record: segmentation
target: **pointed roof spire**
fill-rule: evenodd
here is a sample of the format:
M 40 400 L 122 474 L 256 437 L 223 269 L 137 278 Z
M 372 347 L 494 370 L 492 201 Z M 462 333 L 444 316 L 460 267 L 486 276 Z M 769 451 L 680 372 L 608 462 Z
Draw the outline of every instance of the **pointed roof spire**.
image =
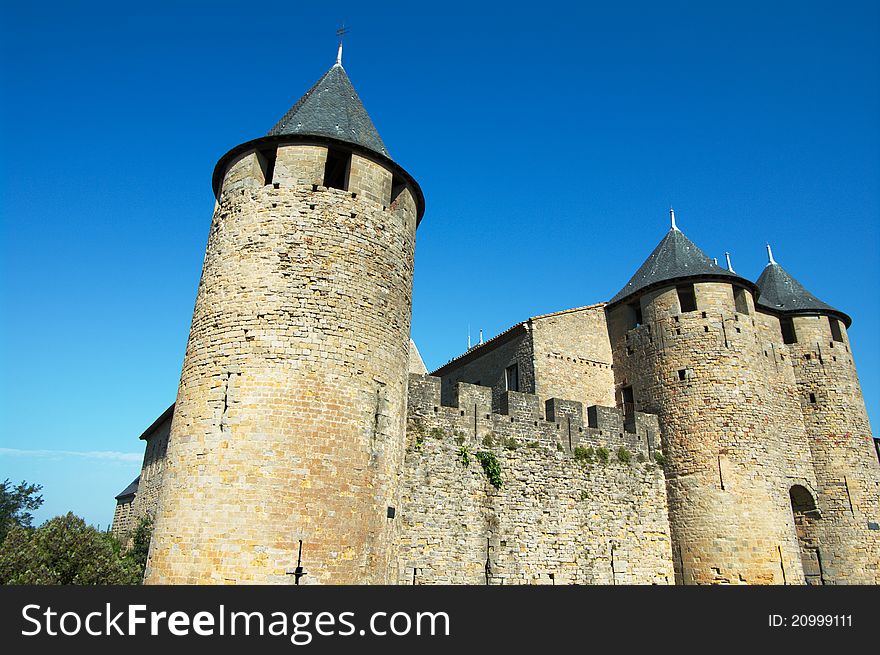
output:
M 358 145 L 390 158 L 387 150 L 341 63 L 341 42 L 337 63 L 326 72 L 291 108 L 269 132 L 268 136 L 297 134 L 330 137 Z
M 732 267 L 730 254 L 729 252 L 725 252 L 726 263 L 727 265 L 727 270 L 732 273 L 736 273 Z
M 669 212 L 670 213 L 671 225 L 671 229 L 674 230 L 678 230 L 675 217 L 674 210 L 671 206 Z
M 760 307 L 784 314 L 831 314 L 843 320 L 848 328 L 853 320 L 847 315 L 815 297 L 774 260 L 771 249 L 768 243 L 767 248 L 769 262 L 756 282 L 759 292 L 756 304 Z
M 610 306 L 652 288 L 671 283 L 675 280 L 687 278 L 721 278 L 737 282 L 747 287 L 754 288 L 753 283 L 737 275 L 731 270 L 725 270 L 706 255 L 677 228 L 673 221 L 673 226 L 626 285 L 608 302 Z M 675 217 L 671 209 L 670 214 Z

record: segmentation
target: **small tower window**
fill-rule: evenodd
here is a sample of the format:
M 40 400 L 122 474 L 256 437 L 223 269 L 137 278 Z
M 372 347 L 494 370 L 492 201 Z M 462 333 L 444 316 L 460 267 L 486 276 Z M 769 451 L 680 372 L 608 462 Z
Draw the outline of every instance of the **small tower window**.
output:
M 324 186 L 344 190 L 348 189 L 351 160 L 351 154 L 343 151 L 330 148 L 328 151 L 325 167 L 324 180 Z
M 780 327 L 784 345 L 785 344 L 790 344 L 797 343 L 797 338 L 793 322 L 791 318 L 783 317 L 780 320 Z
M 633 313 L 633 327 L 639 326 L 643 324 L 643 317 L 640 299 L 630 304 L 630 307 Z
M 830 327 L 833 340 L 837 342 L 843 342 L 843 338 L 842 333 L 839 322 L 836 318 L 828 317 Z
M 258 162 L 263 176 L 263 184 L 267 186 L 273 184 L 274 171 L 277 153 L 277 149 L 275 147 L 262 150 L 256 152 Z
M 519 383 L 518 364 L 514 364 L 506 368 L 505 377 L 506 389 L 510 391 L 519 391 Z
M 744 314 L 749 314 L 748 304 L 746 294 L 748 293 L 747 290 L 741 287 L 734 287 L 734 295 L 736 312 Z
M 693 284 L 679 286 L 676 288 L 680 306 L 681 313 L 696 311 L 697 307 L 694 286 Z
M 393 205 L 399 196 L 406 188 L 407 184 L 405 179 L 397 175 L 393 175 L 392 180 L 392 184 L 390 201 L 390 205 Z

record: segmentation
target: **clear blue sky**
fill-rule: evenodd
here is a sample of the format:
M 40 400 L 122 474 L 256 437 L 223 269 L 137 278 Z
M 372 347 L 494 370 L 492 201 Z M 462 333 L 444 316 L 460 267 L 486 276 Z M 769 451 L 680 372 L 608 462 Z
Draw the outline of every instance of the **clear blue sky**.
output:
M 755 280 L 765 264 L 764 242 L 772 242 L 776 259 L 817 296 L 853 316 L 851 339 L 870 413 L 878 426 L 880 378 L 880 11 L 876 2 L 673 2 L 492 4 L 228 2 L 206 2 L 100 3 L 6 3 L 0 35 L 2 53 L 0 198 L 2 289 L 0 309 L 0 477 L 42 483 L 46 502 L 40 520 L 70 509 L 103 526 L 111 520 L 114 498 L 138 473 L 143 445 L 136 437 L 174 400 L 212 211 L 211 171 L 224 151 L 263 134 L 335 61 L 335 30 L 342 20 L 349 26 L 344 64 L 393 157 L 421 182 L 428 209 L 418 235 L 413 334 L 430 369 L 465 349 L 468 325 L 489 337 L 530 316 L 606 300 L 624 284 L 664 234 L 671 204 L 683 231 L 712 257 L 731 251 L 736 272 Z

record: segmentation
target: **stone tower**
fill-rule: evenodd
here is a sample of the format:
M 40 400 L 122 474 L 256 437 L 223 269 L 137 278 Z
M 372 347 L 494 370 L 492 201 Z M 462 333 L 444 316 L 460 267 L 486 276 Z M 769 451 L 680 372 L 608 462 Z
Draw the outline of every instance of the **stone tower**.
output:
M 287 112 L 269 134 L 231 149 L 216 165 L 213 182 L 216 200 L 171 429 L 166 470 L 145 579 L 147 583 L 384 583 L 397 580 L 392 557 L 398 499 L 397 479 L 403 456 L 415 230 L 424 210 L 424 199 L 416 181 L 391 159 L 341 64 L 341 47 L 337 63 Z
M 809 450 L 796 403 L 793 377 L 773 385 L 775 361 L 764 355 L 755 309 L 756 285 L 716 264 L 676 228 L 674 216 L 671 229 L 625 287 L 606 306 L 614 363 L 616 393 L 628 416 L 635 410 L 658 414 L 667 462 L 667 488 L 676 580 L 683 584 L 708 583 L 802 583 L 804 579 L 789 493 L 789 461 L 803 462 L 795 474 L 806 486 L 813 487 Z
M 804 557 L 804 566 L 823 584 L 879 584 L 880 580 L 880 468 L 872 441 L 871 431 L 847 333 L 851 318 L 813 296 L 774 260 L 768 246 L 769 262 L 756 283 L 760 291 L 758 306 L 775 314 L 780 325 L 778 331 L 790 355 L 815 470 L 816 494 L 810 494 L 807 489 L 792 487 L 791 497 Z

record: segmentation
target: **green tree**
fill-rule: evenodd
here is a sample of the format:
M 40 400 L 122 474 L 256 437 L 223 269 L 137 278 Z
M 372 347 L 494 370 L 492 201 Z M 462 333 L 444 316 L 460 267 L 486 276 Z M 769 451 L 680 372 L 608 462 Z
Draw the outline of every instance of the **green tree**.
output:
M 15 487 L 7 478 L 0 486 L 0 544 L 5 538 L 7 533 L 13 526 L 30 527 L 33 519 L 31 512 L 39 508 L 43 502 L 42 496 L 37 493 L 42 489 L 42 485 L 30 484 L 24 481 Z
M 65 585 L 115 585 L 137 584 L 141 581 L 142 571 L 133 559 L 122 554 L 120 546 L 109 533 L 102 533 L 71 512 L 64 516 L 55 517 L 36 529 L 18 526 L 12 527 L 0 547 L 0 583 L 10 584 Z
M 140 520 L 133 534 L 131 547 L 126 555 L 137 567 L 142 578 L 145 569 L 153 528 L 153 518 L 150 514 L 146 514 Z

